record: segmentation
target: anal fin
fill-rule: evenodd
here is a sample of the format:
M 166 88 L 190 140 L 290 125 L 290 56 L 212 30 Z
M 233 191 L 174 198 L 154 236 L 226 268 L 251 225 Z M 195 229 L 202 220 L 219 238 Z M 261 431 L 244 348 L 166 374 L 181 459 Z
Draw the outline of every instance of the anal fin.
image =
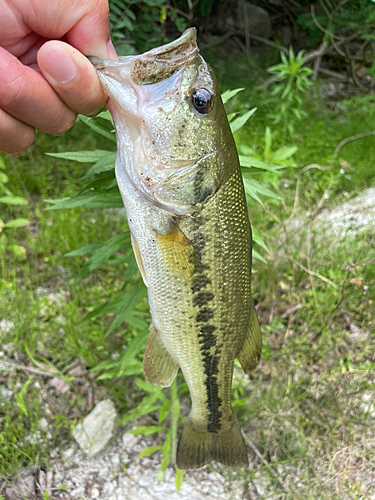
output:
M 143 369 L 146 380 L 151 384 L 163 387 L 169 387 L 172 383 L 177 373 L 179 367 L 168 352 L 165 347 L 156 328 L 152 326 L 150 332 L 146 346 L 143 362 Z
M 262 345 L 261 332 L 257 316 L 254 305 L 252 305 L 250 316 L 248 331 L 247 331 L 243 346 L 238 356 L 237 357 L 240 363 L 243 370 L 246 374 L 250 374 L 257 366 L 260 360 L 261 354 Z

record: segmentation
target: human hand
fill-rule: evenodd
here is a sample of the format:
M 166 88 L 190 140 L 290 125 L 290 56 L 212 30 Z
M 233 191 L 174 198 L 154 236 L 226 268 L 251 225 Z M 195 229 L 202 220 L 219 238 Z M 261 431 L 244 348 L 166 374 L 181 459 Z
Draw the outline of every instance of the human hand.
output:
M 11 153 L 18 153 L 29 146 L 35 138 L 35 129 L 58 135 L 68 130 L 74 124 L 77 113 L 95 114 L 106 101 L 107 97 L 103 92 L 94 67 L 83 55 L 93 55 L 108 59 L 117 57 L 109 36 L 108 0 L 0 0 L 0 151 Z

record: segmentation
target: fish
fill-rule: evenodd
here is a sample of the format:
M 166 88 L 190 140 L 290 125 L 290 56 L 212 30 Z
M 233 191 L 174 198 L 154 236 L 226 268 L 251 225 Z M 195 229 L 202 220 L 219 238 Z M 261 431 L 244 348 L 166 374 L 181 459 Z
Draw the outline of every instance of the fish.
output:
M 190 28 L 174 41 L 139 55 L 120 57 L 118 61 L 90 58 L 98 73 L 103 89 L 109 97 L 108 108 L 113 118 L 117 143 L 115 173 L 126 211 L 136 261 L 147 288 L 152 321 L 143 359 L 144 376 L 150 384 L 170 387 L 180 367 L 190 390 L 192 405 L 177 447 L 177 467 L 181 469 L 199 468 L 213 461 L 235 467 L 248 467 L 248 458 L 243 437 L 231 405 L 231 391 L 234 363 L 237 357 L 246 375 L 255 369 L 261 357 L 261 333 L 251 293 L 251 265 L 252 237 L 238 155 L 222 101 L 214 72 L 199 53 L 196 28 Z

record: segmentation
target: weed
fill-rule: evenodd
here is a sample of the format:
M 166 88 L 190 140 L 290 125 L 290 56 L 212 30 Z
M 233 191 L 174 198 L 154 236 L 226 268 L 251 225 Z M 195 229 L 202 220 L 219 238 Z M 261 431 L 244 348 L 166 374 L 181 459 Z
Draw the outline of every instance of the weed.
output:
M 296 132 L 296 124 L 307 116 L 307 112 L 303 109 L 304 100 L 303 99 L 312 83 L 308 78 L 312 74 L 312 70 L 304 65 L 304 52 L 300 51 L 295 57 L 294 50 L 290 47 L 288 60 L 283 52 L 280 53 L 282 63 L 273 66 L 268 68 L 268 72 L 275 75 L 272 87 L 271 94 L 274 98 L 274 110 L 270 117 L 274 124 L 283 124 L 285 128 L 293 138 Z

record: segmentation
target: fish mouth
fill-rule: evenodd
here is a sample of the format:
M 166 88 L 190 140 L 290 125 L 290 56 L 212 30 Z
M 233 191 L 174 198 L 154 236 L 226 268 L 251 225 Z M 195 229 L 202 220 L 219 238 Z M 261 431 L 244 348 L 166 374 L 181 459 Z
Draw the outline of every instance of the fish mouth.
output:
M 187 65 L 198 55 L 199 51 L 196 40 L 197 32 L 196 28 L 189 28 L 177 39 L 168 44 L 158 47 L 140 55 L 120 57 L 118 61 L 101 59 L 92 55 L 88 58 L 99 73 L 108 74 L 116 68 L 128 67 L 130 71 L 130 75 L 133 82 L 138 85 L 146 85 L 158 83 L 163 80 L 169 77 L 181 68 Z

